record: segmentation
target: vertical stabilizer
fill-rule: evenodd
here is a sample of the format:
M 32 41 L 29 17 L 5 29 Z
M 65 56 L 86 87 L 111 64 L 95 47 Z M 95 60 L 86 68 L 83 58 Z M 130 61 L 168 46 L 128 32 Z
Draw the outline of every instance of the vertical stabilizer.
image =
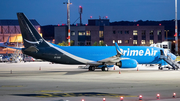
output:
M 9 44 L 10 43 L 9 40 L 10 36 L 8 36 L 8 38 L 6 42 L 7 43 Z
M 17 13 L 17 15 L 21 31 L 21 33 L 22 35 L 25 48 L 27 48 L 31 46 L 43 47 L 47 47 L 49 46 L 46 41 L 42 38 L 38 32 L 34 27 L 32 24 L 23 13 Z
M 10 44 L 9 40 L 10 36 L 8 36 L 8 38 L 6 42 L 4 43 L 6 46 Z

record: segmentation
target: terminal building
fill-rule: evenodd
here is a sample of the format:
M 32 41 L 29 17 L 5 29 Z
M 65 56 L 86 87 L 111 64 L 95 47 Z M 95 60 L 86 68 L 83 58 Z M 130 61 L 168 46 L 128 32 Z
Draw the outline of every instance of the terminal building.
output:
M 124 25 L 111 25 L 109 21 L 109 19 L 89 19 L 88 22 L 88 24 L 83 26 L 73 25 L 70 26 L 71 30 L 71 40 L 73 41 L 73 45 L 78 46 L 92 46 L 95 42 L 100 43 L 102 42 L 109 46 L 113 46 L 116 41 L 120 46 L 132 46 L 149 45 L 155 43 L 161 42 L 165 40 L 164 29 L 165 31 L 164 26 L 159 25 L 147 26 L 142 26 L 138 24 L 134 25 L 128 25 L 130 26 Z M 63 26 L 56 26 L 54 30 L 55 39 L 55 43 L 57 44 L 67 40 L 68 34 L 68 29 L 66 25 L 61 25 Z

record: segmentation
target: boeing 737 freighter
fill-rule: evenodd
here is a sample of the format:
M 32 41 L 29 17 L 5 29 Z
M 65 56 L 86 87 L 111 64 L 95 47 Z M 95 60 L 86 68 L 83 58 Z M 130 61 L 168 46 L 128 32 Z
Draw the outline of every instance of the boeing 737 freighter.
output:
M 120 46 L 120 48 L 116 42 L 114 46 L 61 46 L 54 44 L 50 43 L 43 39 L 31 23 L 26 17 L 23 13 L 17 13 L 18 18 L 21 31 L 25 48 L 21 48 L 21 49 L 23 53 L 38 59 L 42 59 L 48 61 L 56 63 L 65 64 L 85 64 L 90 65 L 89 69 L 90 71 L 94 71 L 96 66 L 103 65 L 102 70 L 103 72 L 108 65 L 116 65 L 120 67 L 118 68 L 136 68 L 138 63 L 139 64 L 159 64 L 161 69 L 164 65 L 170 64 L 172 67 L 172 69 L 177 69 L 179 68 L 177 64 L 173 61 L 176 59 L 176 56 L 169 52 L 164 52 L 164 49 L 160 48 L 144 46 Z

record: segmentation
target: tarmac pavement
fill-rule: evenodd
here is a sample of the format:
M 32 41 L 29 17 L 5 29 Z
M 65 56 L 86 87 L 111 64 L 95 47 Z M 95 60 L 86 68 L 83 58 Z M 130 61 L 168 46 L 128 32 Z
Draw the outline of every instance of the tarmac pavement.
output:
M 180 81 L 179 79 L 180 75 L 180 71 L 168 70 L 166 69 L 162 71 L 158 70 L 157 65 L 153 66 L 138 65 L 138 70 L 137 68 L 133 69 L 120 69 L 116 67 L 111 68 L 110 71 L 100 71 L 102 70 L 89 71 L 86 69 L 81 69 L 77 67 L 80 65 L 72 65 L 52 64 L 48 62 L 28 62 L 24 63 L 0 63 L 0 100 L 3 101 L 25 101 L 23 100 L 30 101 L 80 101 L 84 98 L 84 101 L 103 101 L 103 98 L 106 98 L 106 101 L 120 101 L 120 96 L 124 97 L 124 101 L 139 101 L 138 95 L 143 95 L 142 101 L 156 101 L 156 94 L 160 93 L 160 98 L 158 101 L 180 101 Z M 172 97 L 174 92 L 177 94 L 175 99 Z

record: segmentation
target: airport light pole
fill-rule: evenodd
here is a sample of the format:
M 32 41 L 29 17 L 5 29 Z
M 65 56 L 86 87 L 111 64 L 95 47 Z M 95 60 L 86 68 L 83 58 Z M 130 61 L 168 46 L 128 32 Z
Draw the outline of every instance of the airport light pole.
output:
M 70 6 L 69 5 L 73 3 L 70 3 L 70 0 L 67 1 L 69 2 L 64 2 L 64 4 L 67 4 L 67 18 L 68 30 L 68 38 L 67 36 L 68 42 L 68 46 L 70 46 Z
M 178 29 L 177 16 L 177 0 L 175 0 L 175 54 L 178 55 Z

